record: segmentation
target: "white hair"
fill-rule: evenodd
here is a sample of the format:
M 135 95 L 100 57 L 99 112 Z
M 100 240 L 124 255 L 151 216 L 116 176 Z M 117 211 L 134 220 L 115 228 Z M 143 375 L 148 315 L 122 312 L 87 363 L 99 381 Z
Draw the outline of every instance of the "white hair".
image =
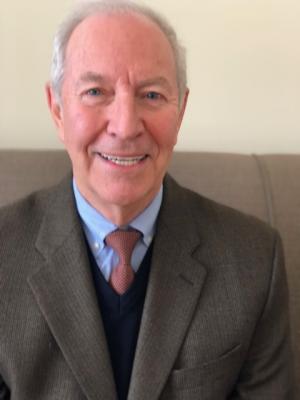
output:
M 187 87 L 186 61 L 185 48 L 179 42 L 175 31 L 166 19 L 159 14 L 148 7 L 140 5 L 130 0 L 89 0 L 77 4 L 71 13 L 65 19 L 60 26 L 54 38 L 52 62 L 51 67 L 51 84 L 55 95 L 56 101 L 60 102 L 61 90 L 62 84 L 64 77 L 64 70 L 66 47 L 73 31 L 83 20 L 92 15 L 99 14 L 114 14 L 135 13 L 146 17 L 156 24 L 165 35 L 169 42 L 173 52 L 176 66 L 177 83 L 180 101 L 182 99 Z

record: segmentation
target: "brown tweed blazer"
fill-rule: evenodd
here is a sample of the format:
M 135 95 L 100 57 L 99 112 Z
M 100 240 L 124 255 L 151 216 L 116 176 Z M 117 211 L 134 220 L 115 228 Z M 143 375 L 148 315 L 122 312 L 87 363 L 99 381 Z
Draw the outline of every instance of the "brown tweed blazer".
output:
M 284 271 L 280 241 L 276 232 L 262 222 L 211 201 L 178 186 L 169 176 L 165 178 L 163 202 L 159 217 L 153 250 L 151 269 L 129 392 L 128 400 L 292 400 L 292 362 L 290 348 L 286 277 Z M 74 203 L 70 177 L 56 187 L 36 193 L 0 211 L 0 399 L 25 400 L 117 400 L 106 341 L 90 270 L 84 237 Z

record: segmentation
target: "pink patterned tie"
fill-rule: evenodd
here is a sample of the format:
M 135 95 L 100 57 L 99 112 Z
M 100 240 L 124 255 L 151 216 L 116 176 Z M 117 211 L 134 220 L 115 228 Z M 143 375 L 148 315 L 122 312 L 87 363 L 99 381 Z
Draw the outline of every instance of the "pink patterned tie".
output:
M 117 230 L 107 235 L 105 240 L 107 245 L 111 247 L 115 250 L 119 257 L 119 262 L 115 268 L 112 271 L 109 282 L 112 288 L 120 295 L 126 292 L 132 283 L 134 279 L 134 272 L 131 265 L 131 258 L 132 252 L 135 246 L 141 235 L 139 231 L 135 230 L 131 230 L 127 231 L 123 230 Z

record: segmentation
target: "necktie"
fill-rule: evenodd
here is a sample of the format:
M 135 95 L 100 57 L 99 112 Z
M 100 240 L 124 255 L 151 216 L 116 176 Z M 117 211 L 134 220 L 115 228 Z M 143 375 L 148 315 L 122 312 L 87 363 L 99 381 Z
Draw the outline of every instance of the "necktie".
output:
M 141 235 L 140 231 L 134 230 L 117 230 L 107 235 L 105 240 L 107 245 L 111 247 L 115 250 L 119 257 L 119 262 L 115 268 L 112 271 L 109 282 L 112 288 L 120 295 L 126 292 L 133 281 L 134 277 L 134 272 L 131 265 L 131 258 L 132 252 L 135 246 Z

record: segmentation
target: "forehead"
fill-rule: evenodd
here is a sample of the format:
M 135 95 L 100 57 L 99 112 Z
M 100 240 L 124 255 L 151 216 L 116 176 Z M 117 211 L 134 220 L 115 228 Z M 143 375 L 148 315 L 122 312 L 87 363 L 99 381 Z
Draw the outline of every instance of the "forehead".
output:
M 89 16 L 79 24 L 73 32 L 69 40 L 66 51 L 66 70 L 68 66 L 74 71 L 75 65 L 77 73 L 82 69 L 98 69 L 106 68 L 112 72 L 122 73 L 125 69 L 130 72 L 149 69 L 155 72 L 164 72 L 172 77 L 175 76 L 175 64 L 174 55 L 170 44 L 165 35 L 156 24 L 146 17 L 135 14 L 124 14 L 100 15 Z

